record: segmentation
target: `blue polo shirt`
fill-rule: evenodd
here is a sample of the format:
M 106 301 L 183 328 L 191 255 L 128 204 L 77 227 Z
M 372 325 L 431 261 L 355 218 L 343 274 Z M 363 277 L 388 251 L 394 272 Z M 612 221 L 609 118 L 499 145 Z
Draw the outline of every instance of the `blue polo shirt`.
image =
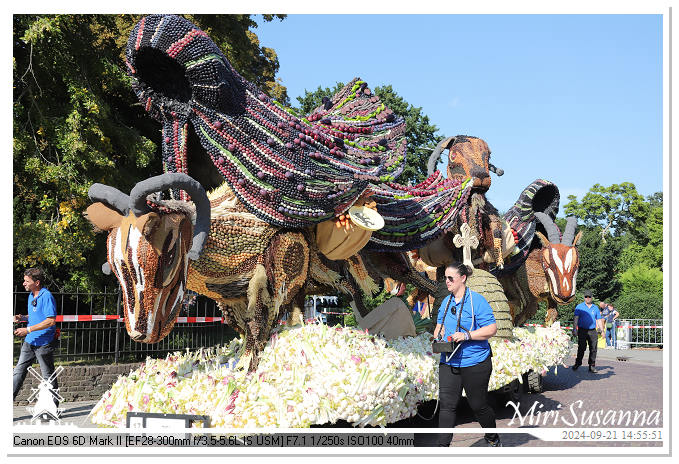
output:
M 470 331 L 496 323 L 492 309 L 487 301 L 482 295 L 467 288 L 459 326 L 466 328 Z M 485 360 L 491 354 L 490 343 L 486 340 L 470 340 L 464 342 L 450 359 L 446 360 L 450 353 L 441 353 L 441 363 L 457 367 L 467 367 L 475 365 Z M 444 340 L 455 333 L 457 325 L 457 312 L 460 308 L 462 301 L 456 301 L 452 293 L 444 299 L 438 312 L 437 323 L 445 325 Z M 452 297 L 452 301 L 444 320 L 444 311 Z M 474 324 L 472 328 L 472 298 L 474 311 Z
M 596 328 L 596 320 L 602 319 L 602 317 L 598 305 L 592 304 L 589 308 L 586 303 L 582 302 L 575 307 L 574 313 L 574 317 L 577 316 L 578 318 L 578 328 L 582 328 L 590 330 Z
M 33 292 L 29 293 L 28 304 L 28 326 L 32 326 L 44 321 L 48 317 L 56 317 L 56 302 L 52 294 L 45 288 L 41 288 L 37 297 L 33 297 Z M 52 326 L 46 329 L 32 331 L 25 336 L 25 341 L 34 346 L 42 346 L 51 342 L 54 338 L 56 330 L 56 326 Z M 36 305 L 32 306 L 35 299 Z

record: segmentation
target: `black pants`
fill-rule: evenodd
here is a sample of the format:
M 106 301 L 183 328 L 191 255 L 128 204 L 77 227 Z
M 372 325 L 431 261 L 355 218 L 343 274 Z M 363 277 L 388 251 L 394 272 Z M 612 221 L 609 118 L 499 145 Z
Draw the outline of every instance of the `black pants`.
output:
M 575 366 L 581 366 L 587 344 L 589 347 L 589 355 L 588 362 L 590 367 L 596 366 L 595 365 L 597 350 L 598 332 L 594 329 L 587 329 L 578 327 L 578 347 Z
M 439 398 L 440 404 L 439 427 L 452 428 L 456 426 L 456 410 L 464 388 L 469 404 L 482 428 L 496 428 L 494 410 L 488 405 L 488 385 L 492 370 L 492 362 L 490 356 L 483 361 L 473 366 L 458 368 L 445 364 L 439 364 Z M 453 436 L 452 432 L 438 435 L 438 446 L 449 446 Z M 490 440 L 497 441 L 498 433 L 488 433 L 484 436 Z

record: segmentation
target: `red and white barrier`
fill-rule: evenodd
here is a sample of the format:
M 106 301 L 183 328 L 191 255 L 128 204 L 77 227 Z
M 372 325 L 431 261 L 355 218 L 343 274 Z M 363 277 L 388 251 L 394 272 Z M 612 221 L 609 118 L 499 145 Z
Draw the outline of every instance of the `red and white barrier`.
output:
M 112 320 L 118 320 L 122 321 L 122 318 L 119 319 L 117 315 L 63 315 L 61 316 L 56 316 L 56 322 L 87 322 L 91 321 Z
M 119 322 L 124 322 L 124 318 L 120 318 L 116 315 L 61 315 L 56 317 L 56 322 L 86 322 L 108 320 L 115 320 Z M 213 317 L 178 317 L 176 323 L 202 323 L 223 322 L 223 318 L 221 316 Z M 621 325 L 617 328 L 644 329 L 663 329 L 664 325 L 633 325 L 623 326 Z M 345 315 L 349 313 L 333 312 L 324 312 L 319 314 L 341 315 Z M 529 324 L 527 323 L 523 326 L 530 327 L 545 327 L 543 324 Z M 572 330 L 573 326 L 562 326 L 562 328 Z
M 86 322 L 108 320 L 114 320 L 120 322 L 124 322 L 124 318 L 120 318 L 116 315 L 62 315 L 60 316 L 56 316 L 56 322 Z M 201 323 L 222 322 L 223 320 L 221 316 L 217 317 L 178 317 L 176 323 Z
M 643 325 L 629 325 L 625 326 L 621 325 L 618 325 L 617 328 L 644 329 L 662 329 L 665 327 L 661 325 L 660 326 L 654 325 L 649 326 Z M 524 324 L 524 326 L 533 327 L 545 327 L 544 325 L 538 324 Z M 562 326 L 562 328 L 568 329 L 572 329 L 573 327 L 566 326 Z

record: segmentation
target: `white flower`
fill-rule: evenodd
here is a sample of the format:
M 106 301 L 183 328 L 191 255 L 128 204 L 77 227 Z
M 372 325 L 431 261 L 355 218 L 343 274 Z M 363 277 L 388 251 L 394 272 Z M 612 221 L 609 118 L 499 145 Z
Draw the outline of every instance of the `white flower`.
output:
M 382 425 L 415 415 L 418 404 L 438 397 L 438 364 L 440 355 L 431 353 L 430 333 L 388 341 L 360 331 L 346 328 L 339 330 L 322 325 L 311 324 L 291 329 L 284 328 L 275 335 L 276 343 L 268 345 L 261 354 L 258 370 L 252 374 L 233 370 L 235 356 L 242 346 L 242 340 L 232 340 L 229 345 L 171 354 L 164 359 L 147 359 L 146 363 L 128 376 L 121 376 L 92 411 L 92 422 L 103 427 L 125 424 L 125 416 L 131 405 L 133 410 L 172 413 L 209 414 L 215 426 L 252 428 L 266 426 L 306 427 L 343 419 L 358 426 Z M 570 338 L 561 328 L 553 327 L 534 329 L 515 328 L 513 341 L 491 340 L 493 369 L 488 390 L 497 389 L 530 370 L 539 372 L 563 362 L 570 350 Z

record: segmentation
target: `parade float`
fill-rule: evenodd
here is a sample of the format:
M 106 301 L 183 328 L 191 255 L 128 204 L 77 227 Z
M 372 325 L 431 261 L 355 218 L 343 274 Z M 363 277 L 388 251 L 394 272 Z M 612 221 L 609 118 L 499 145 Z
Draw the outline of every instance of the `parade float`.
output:
M 315 324 L 308 324 L 294 328 L 283 328 L 275 334 L 261 354 L 257 371 L 251 373 L 233 367 L 242 341 L 236 338 L 228 345 L 169 355 L 164 359 L 148 359 L 141 367 L 118 379 L 92 410 L 91 419 L 97 426 L 124 427 L 127 411 L 173 414 L 208 415 L 214 427 L 239 428 L 274 427 L 306 427 L 345 421 L 354 426 L 383 426 L 414 416 L 418 405 L 438 397 L 438 354 L 431 354 L 431 334 L 389 340 L 354 329 Z M 515 328 L 514 339 L 491 339 L 493 371 L 488 389 L 496 390 L 531 370 L 543 374 L 547 368 L 561 364 L 570 350 L 568 335 L 557 324 L 547 328 Z
M 431 333 L 417 334 L 407 306 L 393 302 L 370 309 L 363 299 L 378 292 L 385 277 L 414 285 L 421 294 L 442 298 L 441 267 L 455 259 L 476 267 L 468 286 L 487 297 L 498 321 L 498 337 L 492 339 L 494 369 L 489 389 L 494 390 L 563 362 L 570 348 L 569 336 L 556 324 L 546 328 L 514 328 L 535 313 L 538 298 L 561 304 L 573 297 L 578 263 L 574 221 L 569 221 L 563 239 L 553 222 L 558 208 L 558 188 L 540 179 L 524 190 L 515 206 L 502 218 L 486 199 L 491 172 L 501 173 L 489 162 L 490 152 L 483 140 L 464 136 L 443 140 L 431 156 L 434 161 L 448 148 L 448 177 L 435 170 L 420 185 L 408 186 L 395 183 L 406 161 L 405 121 L 386 107 L 358 77 L 304 118 L 300 118 L 241 77 L 207 35 L 185 19 L 171 15 L 151 15 L 141 20 L 131 33 L 125 59 L 136 94 L 150 115 L 162 123 L 163 174 L 140 182 L 128 194 L 101 184 L 92 185 L 87 216 L 97 230 L 107 233 L 108 260 L 101 269 L 115 274 L 123 290 L 123 311 L 128 335 L 140 343 L 156 343 L 172 331 L 185 293 L 189 290 L 216 300 L 226 321 L 242 335 L 227 345 L 147 360 L 140 368 L 119 379 L 91 412 L 94 424 L 120 427 L 129 411 L 209 415 L 213 425 L 232 427 L 282 426 L 301 427 L 344 420 L 356 426 L 385 425 L 416 414 L 418 404 L 438 397 L 438 356 L 431 353 Z M 328 290 L 348 295 L 363 330 L 301 323 L 300 316 L 305 296 Z M 437 280 L 421 275 L 407 252 L 415 250 L 428 265 L 439 269 Z M 280 316 L 290 313 L 291 326 L 276 327 Z M 197 137 L 200 147 L 190 150 L 189 137 Z

